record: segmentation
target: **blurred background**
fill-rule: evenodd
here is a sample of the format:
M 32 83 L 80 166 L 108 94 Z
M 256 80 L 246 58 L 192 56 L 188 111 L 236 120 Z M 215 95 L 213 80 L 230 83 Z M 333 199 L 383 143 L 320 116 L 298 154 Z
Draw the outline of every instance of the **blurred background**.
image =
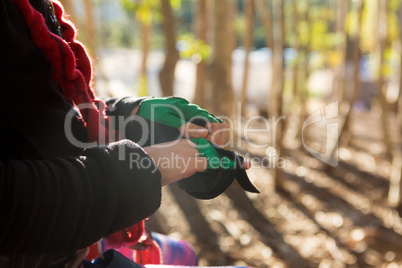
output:
M 199 255 L 201 265 L 245 265 L 258 267 L 402 267 L 401 173 L 402 169 L 402 67 L 402 4 L 399 0 L 75 0 L 61 0 L 79 31 L 79 39 L 86 45 L 93 59 L 96 74 L 95 85 L 98 96 L 181 96 L 209 110 L 216 115 L 226 116 L 232 128 L 228 147 L 251 159 L 253 166 L 247 173 L 260 191 L 259 195 L 246 193 L 235 183 L 222 195 L 212 200 L 195 200 L 173 185 L 163 189 L 162 207 L 147 223 L 151 230 L 187 240 L 193 244 Z

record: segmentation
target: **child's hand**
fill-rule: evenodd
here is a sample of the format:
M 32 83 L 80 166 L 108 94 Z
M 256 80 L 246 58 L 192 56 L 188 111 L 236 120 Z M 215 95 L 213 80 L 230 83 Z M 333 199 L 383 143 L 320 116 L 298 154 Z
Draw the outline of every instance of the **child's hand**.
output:
M 198 138 L 203 138 L 220 146 L 224 145 L 227 135 L 230 130 L 227 123 L 223 122 L 222 123 L 218 122 L 210 122 L 204 127 L 188 122 L 178 128 L 183 136 L 190 139 L 193 138 L 197 139 Z
M 183 139 L 177 142 L 168 142 L 146 147 L 143 148 L 153 160 L 157 166 L 162 175 L 162 186 L 164 186 L 177 181 L 191 176 L 198 172 L 206 171 L 208 163 L 206 158 L 198 156 L 199 155 L 197 147 L 194 143 L 187 139 Z

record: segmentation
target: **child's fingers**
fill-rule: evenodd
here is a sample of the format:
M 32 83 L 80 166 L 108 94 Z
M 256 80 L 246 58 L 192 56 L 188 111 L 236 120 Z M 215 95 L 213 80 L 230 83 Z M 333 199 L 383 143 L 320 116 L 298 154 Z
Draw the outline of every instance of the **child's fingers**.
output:
M 179 128 L 180 133 L 185 137 L 188 138 L 203 138 L 207 137 L 208 133 L 208 131 L 207 129 L 192 123 L 186 123 Z

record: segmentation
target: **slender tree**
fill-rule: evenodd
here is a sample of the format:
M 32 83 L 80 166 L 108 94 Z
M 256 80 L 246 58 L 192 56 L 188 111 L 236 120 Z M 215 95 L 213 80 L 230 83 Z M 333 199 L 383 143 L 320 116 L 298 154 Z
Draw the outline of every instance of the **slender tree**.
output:
M 265 33 L 266 46 L 272 49 L 273 45 L 273 33 L 272 20 L 269 7 L 268 7 L 264 4 L 264 0 L 254 0 L 255 6 L 258 13 L 262 21 L 262 23 Z
M 329 148 L 331 154 L 331 158 L 336 157 L 336 153 L 337 146 L 341 141 L 341 139 L 346 131 L 348 126 L 351 114 L 352 108 L 358 96 L 360 88 L 360 62 L 361 58 L 360 41 L 360 34 L 362 26 L 362 15 L 364 0 L 358 0 L 357 5 L 357 22 L 358 26 L 354 37 L 353 44 L 354 49 L 353 52 L 353 86 L 352 95 L 348 100 L 346 92 L 348 88 L 346 82 L 342 82 L 346 84 L 344 84 L 342 95 L 342 99 L 340 105 L 340 114 L 342 119 L 340 129 L 338 136 L 338 141 L 333 148 Z M 328 172 L 331 167 L 328 164 L 327 169 Z M 343 67 L 346 68 L 346 66 Z
M 92 57 L 96 58 L 97 52 L 96 33 L 94 24 L 95 20 L 94 21 L 93 6 L 91 0 L 84 0 L 85 14 L 85 20 L 87 36 L 87 46 Z
M 122 0 L 123 6 L 126 10 L 135 15 L 136 20 L 137 20 L 140 27 L 141 53 L 141 60 L 139 76 L 138 89 L 138 96 L 145 96 L 149 95 L 148 88 L 147 65 L 148 58 L 151 47 L 151 41 L 153 21 L 155 20 L 156 14 L 160 14 L 160 2 L 151 0 L 141 0 L 137 1 L 131 0 Z
M 244 41 L 245 56 L 244 63 L 244 68 L 242 84 L 240 102 L 241 100 L 241 111 L 242 115 L 244 115 L 247 102 L 247 91 L 249 79 L 249 65 L 250 67 L 249 57 L 253 44 L 254 16 L 255 9 L 254 6 L 254 0 L 247 0 L 246 5 L 245 11 L 246 15 L 246 25 Z
M 388 202 L 391 206 L 395 206 L 402 207 L 402 153 L 402 52 L 401 55 L 400 59 L 399 82 L 399 86 L 398 105 L 397 109 L 396 122 L 399 126 L 399 148 L 394 151 L 392 163 L 389 192 L 388 195 Z M 399 10 L 399 24 L 400 50 L 402 51 L 402 4 Z
M 400 66 L 399 86 L 398 105 L 398 112 L 397 116 L 400 127 L 401 133 L 400 137 L 402 137 L 402 3 L 399 8 L 399 31 L 400 53 Z
M 359 94 L 361 85 L 360 76 L 361 71 L 360 70 L 361 52 L 360 45 L 361 37 L 360 39 L 362 24 L 362 13 L 364 4 L 364 0 L 359 0 L 358 5 L 357 11 L 358 17 L 357 23 L 358 23 L 357 31 L 355 36 L 353 50 L 353 85 L 352 96 L 348 102 L 347 109 L 340 135 L 341 135 L 347 131 L 351 132 L 350 131 L 350 123 L 351 113 L 353 106 L 357 99 Z M 344 87 L 344 91 L 343 96 L 346 96 L 347 87 Z
M 232 0 L 214 0 L 214 29 L 213 52 L 213 57 L 210 69 L 212 93 L 214 97 L 212 99 L 212 110 L 217 115 L 224 115 L 228 116 L 231 114 L 233 105 L 232 74 L 231 70 L 232 64 L 232 53 L 234 45 L 233 43 L 234 39 L 233 24 L 231 10 L 234 3 Z
M 271 114 L 275 125 L 274 132 L 274 139 L 273 144 L 276 150 L 276 160 L 278 161 L 282 155 L 283 151 L 282 138 L 284 123 L 280 118 L 283 114 L 283 100 L 284 78 L 284 18 L 283 7 L 284 5 L 283 0 L 276 0 L 274 5 L 275 17 L 275 27 L 276 31 L 274 35 L 273 44 L 273 59 L 274 63 L 273 68 L 273 81 L 271 97 L 268 104 L 272 110 Z M 275 187 L 278 189 L 284 189 L 284 176 L 282 168 L 278 166 L 279 163 L 275 163 L 278 164 L 274 170 L 275 174 Z
M 385 93 L 386 89 L 384 74 L 384 52 L 387 45 L 387 26 L 388 4 L 388 0 L 378 0 L 378 13 L 379 11 L 378 20 L 378 49 L 380 60 L 380 69 L 378 81 L 378 97 L 381 107 L 382 112 L 381 117 L 382 128 L 383 132 L 383 136 L 386 147 L 386 152 L 387 156 L 392 157 L 392 145 L 389 131 L 388 126 L 388 117 L 389 113 L 388 108 L 389 105 L 386 99 Z
M 271 8 L 267 6 L 264 2 L 264 0 L 254 0 L 256 10 L 262 22 L 262 27 L 263 25 L 266 46 L 271 49 L 272 52 L 273 50 L 273 29 L 272 25 L 273 25 L 272 19 L 270 11 Z M 274 59 L 275 58 L 271 57 L 270 64 L 272 77 L 272 81 L 273 81 L 273 77 Z M 268 103 L 270 103 L 270 90 L 266 90 L 268 91 L 267 97 L 268 95 L 267 102 Z M 267 115 L 271 113 L 269 106 L 267 106 L 266 109 Z
M 193 102 L 201 106 L 201 107 L 205 107 L 206 105 L 207 77 L 207 70 L 206 66 L 205 61 L 201 60 L 197 63 L 196 70 L 196 79 L 195 92 Z M 199 0 L 196 4 L 195 27 L 195 34 L 197 39 L 202 41 L 207 42 L 207 35 L 208 23 L 207 25 L 208 17 L 208 13 L 207 0 Z
M 349 0 L 338 0 L 337 17 L 337 32 L 343 36 L 343 42 L 340 43 L 338 49 L 342 54 L 342 63 L 336 71 L 336 83 L 335 92 L 334 96 L 340 101 L 343 101 L 344 93 L 346 89 L 346 75 L 347 51 L 349 50 L 348 46 L 351 42 L 348 42 L 348 35 L 346 31 L 346 27 L 345 23 L 349 8 Z
M 106 94 L 110 97 L 114 96 L 114 92 L 110 89 L 108 77 L 104 71 L 103 65 L 101 59 L 97 57 L 98 53 L 98 49 L 97 34 L 95 24 L 95 19 L 93 6 L 93 2 L 90 0 L 84 0 L 85 14 L 85 25 L 86 37 L 87 37 L 86 41 L 87 47 L 92 58 L 96 59 L 94 62 L 94 66 L 102 78 L 105 89 Z
M 299 1 L 292 1 L 293 28 L 295 36 L 294 40 L 293 47 L 297 52 L 297 55 L 293 65 L 292 76 L 292 107 L 290 110 L 298 120 L 302 119 L 298 115 L 300 112 L 301 101 L 302 101 L 299 93 L 300 89 L 300 79 L 299 79 L 302 68 L 301 69 L 302 60 L 300 46 L 300 33 L 299 28 L 300 18 L 299 14 L 298 5 Z M 291 124 L 285 124 L 285 128 L 284 132 L 291 135 L 294 142 L 295 147 L 299 147 L 301 144 L 297 138 L 298 132 L 298 126 L 301 124 L 296 122 L 295 127 L 291 128 Z
M 179 58 L 178 52 L 176 48 L 176 32 L 173 12 L 171 4 L 169 0 L 161 0 L 161 9 L 163 17 L 163 22 L 162 26 L 165 39 L 165 61 L 162 68 L 159 73 L 159 80 L 163 95 L 165 96 L 169 96 L 173 95 L 174 79 L 174 75 L 177 62 Z
M 294 48 L 298 53 L 297 57 L 294 64 L 292 76 L 292 81 L 293 79 L 292 86 L 292 94 L 294 99 L 297 99 L 298 89 L 298 78 L 299 74 L 300 54 L 299 56 L 300 44 L 299 40 L 300 38 L 300 34 L 298 29 L 299 25 L 299 16 L 298 5 L 298 1 L 294 1 L 292 2 L 293 10 L 293 14 L 292 12 L 293 18 L 293 28 L 295 32 L 295 36 L 296 36 L 294 44 Z
M 299 115 L 298 126 L 297 139 L 300 140 L 302 136 L 302 126 L 307 116 L 307 111 L 308 83 L 311 71 L 309 58 L 311 50 L 311 42 L 312 32 L 311 34 L 312 26 L 312 21 L 311 21 L 309 9 L 304 11 L 303 19 L 308 28 L 308 32 L 306 34 L 305 42 L 302 44 L 300 44 L 300 50 L 301 58 L 304 63 L 302 69 L 304 72 L 302 78 L 303 78 L 298 87 L 298 93 L 300 109 Z M 306 0 L 306 5 L 309 6 L 311 5 L 311 0 Z
M 147 63 L 151 45 L 150 41 L 152 32 L 152 23 L 150 22 L 144 21 L 140 21 L 141 35 L 141 39 L 142 55 L 141 60 L 140 75 L 139 96 L 144 96 L 148 95 Z
M 283 6 L 283 0 L 275 0 L 272 5 L 274 20 L 271 18 L 270 9 L 266 5 L 263 0 L 255 0 L 254 2 L 257 11 L 262 21 L 265 33 L 266 44 L 272 51 L 271 63 L 272 81 L 267 99 L 267 110 L 274 120 L 273 124 L 275 127 L 272 141 L 276 151 L 275 154 L 275 161 L 277 161 L 281 155 L 283 146 L 282 145 L 283 121 L 278 119 L 282 115 L 284 75 L 283 65 L 284 66 L 283 50 L 284 44 L 284 29 Z M 275 187 L 278 189 L 284 189 L 284 177 L 283 170 L 278 166 L 274 169 Z M 274 33 L 273 29 L 277 30 Z

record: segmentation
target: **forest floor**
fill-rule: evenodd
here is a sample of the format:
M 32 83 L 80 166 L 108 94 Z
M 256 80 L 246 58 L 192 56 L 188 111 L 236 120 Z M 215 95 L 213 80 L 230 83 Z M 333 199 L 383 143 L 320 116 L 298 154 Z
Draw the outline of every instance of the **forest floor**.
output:
M 262 159 L 261 165 L 254 163 L 248 174 L 261 193 L 257 194 L 245 193 L 235 182 L 223 195 L 211 200 L 197 200 L 189 196 L 175 185 L 163 189 L 162 208 L 147 221 L 151 230 L 187 240 L 194 246 L 199 255 L 199 265 L 233 265 L 259 267 L 402 267 L 402 221 L 398 211 L 388 205 L 387 200 L 391 167 L 390 159 L 385 158 L 379 112 L 374 108 L 370 111 L 354 113 L 350 138 L 346 145 L 341 143 L 339 147 L 339 162 L 337 166 L 329 169 L 327 165 L 312 156 L 289 135 L 285 139 L 286 150 L 282 156 L 285 161 L 284 190 L 275 190 L 272 168 L 266 160 L 266 146 L 258 149 L 250 145 L 250 141 L 260 145 L 271 141 L 266 133 L 250 133 L 247 143 L 242 136 L 242 142 L 236 151 L 253 159 Z M 312 126 L 308 131 L 307 143 L 312 147 L 321 143 L 325 133 L 325 126 Z M 253 120 L 250 124 L 251 128 L 265 128 L 263 120 Z

